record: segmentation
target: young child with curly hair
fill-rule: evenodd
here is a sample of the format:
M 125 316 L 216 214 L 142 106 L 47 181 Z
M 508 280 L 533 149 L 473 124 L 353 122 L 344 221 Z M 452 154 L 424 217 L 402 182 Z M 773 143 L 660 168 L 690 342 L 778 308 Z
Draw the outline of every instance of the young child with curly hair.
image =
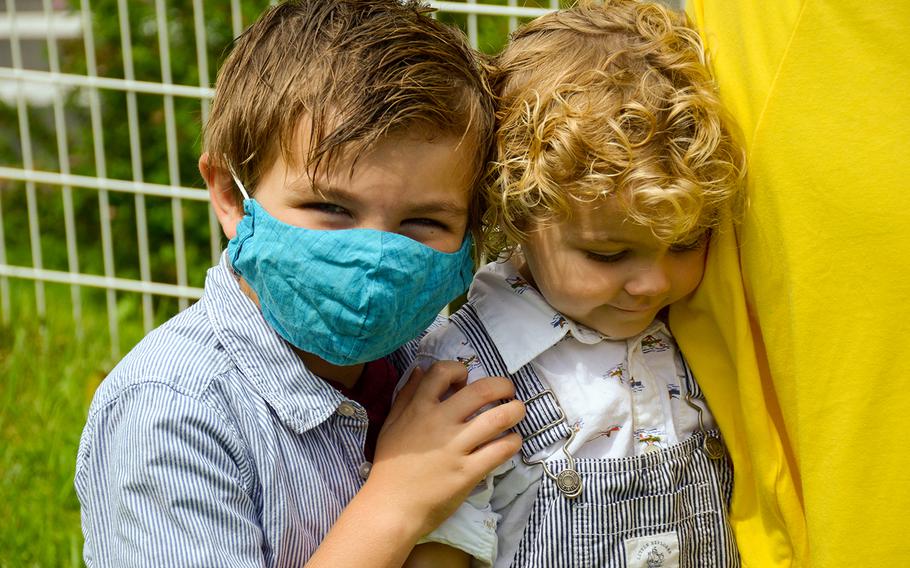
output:
M 423 339 L 417 361 L 422 368 L 440 360 L 459 359 L 469 369 L 469 382 L 490 375 L 509 376 L 526 408 L 526 416 L 515 429 L 524 438 L 520 452 L 486 478 L 453 515 L 412 552 L 408 566 L 482 566 L 561 567 L 738 566 L 740 562 L 727 515 L 733 475 L 712 415 L 666 323 L 666 307 L 688 296 L 701 281 L 710 233 L 718 226 L 722 212 L 740 208 L 744 161 L 717 96 L 702 44 L 684 16 L 653 3 L 613 0 L 602 6 L 587 4 L 541 17 L 516 32 L 499 60 L 494 86 L 499 99 L 497 149 L 488 190 L 487 228 L 499 259 L 480 269 L 471 286 L 467 301 L 446 326 Z

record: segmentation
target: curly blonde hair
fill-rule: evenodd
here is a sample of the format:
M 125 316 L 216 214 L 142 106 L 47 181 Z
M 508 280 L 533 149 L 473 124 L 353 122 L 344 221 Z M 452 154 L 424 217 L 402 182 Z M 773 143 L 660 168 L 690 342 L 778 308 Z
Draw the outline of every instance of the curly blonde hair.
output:
M 657 4 L 625 0 L 610 0 L 599 6 L 591 2 L 540 17 L 516 31 L 498 60 L 492 81 L 499 100 L 495 157 L 486 183 L 488 251 L 494 255 L 522 241 L 533 226 L 570 215 L 570 202 L 593 202 L 608 196 L 616 196 L 632 221 L 648 227 L 660 241 L 671 244 L 717 226 L 719 211 L 728 204 L 739 210 L 744 169 L 744 152 L 731 133 L 731 124 L 718 98 L 704 48 L 685 16 Z

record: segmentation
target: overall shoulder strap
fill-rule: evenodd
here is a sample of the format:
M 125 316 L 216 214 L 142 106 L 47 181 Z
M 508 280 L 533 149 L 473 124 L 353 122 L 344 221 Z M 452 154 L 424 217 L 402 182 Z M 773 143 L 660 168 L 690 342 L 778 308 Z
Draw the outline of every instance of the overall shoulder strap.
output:
M 684 374 L 684 385 L 687 393 L 694 399 L 703 399 L 703 395 L 698 384 L 693 375 L 690 367 L 682 354 L 682 352 L 677 349 L 677 355 Z
M 516 389 L 516 397 L 524 402 L 526 407 L 526 416 L 513 430 L 521 435 L 523 440 L 521 451 L 524 458 L 529 459 L 539 451 L 569 436 L 572 430 L 553 392 L 545 387 L 529 363 L 513 374 L 508 373 L 506 365 L 488 332 L 483 325 L 473 304 L 467 302 L 450 318 L 452 322 L 465 336 L 475 351 L 480 361 L 490 374 L 506 377 L 513 381 Z

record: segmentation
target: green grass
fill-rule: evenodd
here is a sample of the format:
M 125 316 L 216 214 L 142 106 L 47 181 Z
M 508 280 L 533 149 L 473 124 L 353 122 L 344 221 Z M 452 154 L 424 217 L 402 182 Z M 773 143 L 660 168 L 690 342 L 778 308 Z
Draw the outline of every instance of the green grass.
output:
M 47 317 L 43 325 L 36 314 L 33 283 L 10 279 L 12 311 L 8 313 L 9 325 L 0 325 L 0 568 L 43 567 L 81 567 L 82 540 L 78 503 L 73 487 L 76 452 L 87 409 L 95 389 L 112 366 L 104 303 L 101 291 L 82 289 L 84 340 L 76 340 L 69 287 L 47 284 Z M 124 351 L 143 335 L 140 316 L 130 313 L 135 302 L 129 295 L 122 295 L 120 308 L 121 342 Z

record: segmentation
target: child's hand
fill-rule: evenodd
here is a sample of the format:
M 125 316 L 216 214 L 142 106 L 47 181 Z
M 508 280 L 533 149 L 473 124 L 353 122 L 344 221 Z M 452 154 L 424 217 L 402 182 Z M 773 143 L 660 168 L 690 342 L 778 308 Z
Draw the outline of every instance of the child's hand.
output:
M 521 447 L 520 435 L 513 433 L 501 435 L 524 417 L 524 403 L 514 399 L 499 405 L 500 400 L 514 398 L 514 388 L 510 380 L 500 377 L 487 377 L 464 387 L 468 373 L 462 364 L 450 361 L 437 362 L 424 373 L 417 369 L 399 395 L 383 427 L 377 445 L 374 464 L 366 486 L 383 491 L 390 507 L 396 508 L 418 524 L 418 536 L 428 533 L 452 513 L 468 494 L 489 472 L 515 454 Z M 453 387 L 462 387 L 445 400 L 440 400 Z M 494 405 L 475 416 L 484 406 Z

